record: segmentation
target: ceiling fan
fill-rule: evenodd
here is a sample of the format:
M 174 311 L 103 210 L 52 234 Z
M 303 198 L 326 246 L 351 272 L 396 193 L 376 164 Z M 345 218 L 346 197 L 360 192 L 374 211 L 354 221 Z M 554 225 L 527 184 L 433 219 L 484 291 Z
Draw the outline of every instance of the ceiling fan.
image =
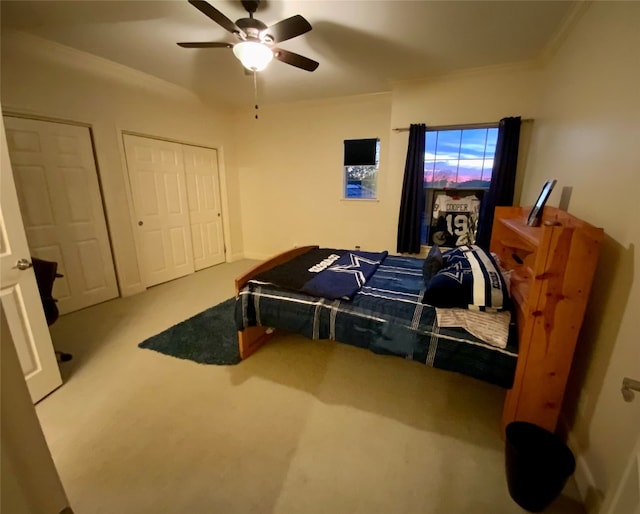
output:
M 255 72 L 263 70 L 273 58 L 285 63 L 304 70 L 312 72 L 319 66 L 318 62 L 293 52 L 279 48 L 274 45 L 309 32 L 312 28 L 308 21 L 300 15 L 293 16 L 269 26 L 252 16 L 257 9 L 261 0 L 241 0 L 242 4 L 249 14 L 248 18 L 238 19 L 235 23 L 206 1 L 202 0 L 188 0 L 191 4 L 212 20 L 234 35 L 239 40 L 235 44 L 224 42 L 181 42 L 177 45 L 184 48 L 232 48 L 235 55 L 249 71 Z

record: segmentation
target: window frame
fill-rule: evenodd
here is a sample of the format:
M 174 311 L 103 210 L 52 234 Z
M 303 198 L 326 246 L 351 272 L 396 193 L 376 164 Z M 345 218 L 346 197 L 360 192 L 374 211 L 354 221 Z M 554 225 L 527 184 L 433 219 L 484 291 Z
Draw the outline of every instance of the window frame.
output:
M 490 123 L 464 124 L 436 126 L 428 126 L 425 131 L 425 157 L 426 155 L 426 138 L 428 133 L 433 132 L 456 131 L 461 131 L 461 139 L 463 130 L 488 129 L 499 129 L 499 122 L 492 122 Z M 471 189 L 475 190 L 478 189 L 488 189 L 488 187 L 483 187 L 465 188 L 435 185 L 430 186 L 425 186 L 425 189 L 456 189 L 460 190 Z M 463 147 L 462 143 L 459 144 L 459 153 Z M 424 160 L 425 168 L 427 162 L 426 157 Z M 456 170 L 456 177 L 457 179 L 458 170 Z M 485 150 L 486 148 L 486 140 L 485 142 Z
M 342 183 L 341 200 L 346 201 L 379 201 L 378 182 L 380 167 L 381 139 L 378 137 L 370 137 L 368 138 L 346 139 L 345 138 L 344 143 L 348 141 L 371 140 L 376 140 L 375 165 L 364 165 L 360 166 L 348 165 L 344 165 L 344 147 L 343 150 Z M 347 196 L 347 185 L 348 187 L 347 169 L 352 167 L 369 168 L 374 168 L 370 170 L 372 173 L 375 187 L 374 196 L 370 197 Z
M 430 244 L 430 231 L 432 226 L 433 206 L 433 201 L 436 194 L 449 191 L 460 191 L 463 197 L 474 193 L 481 192 L 480 201 L 490 186 L 476 187 L 457 187 L 457 180 L 459 169 L 459 161 L 456 170 L 456 186 L 444 186 L 436 184 L 433 180 L 429 186 L 427 180 L 423 180 L 424 198 L 421 235 L 421 247 L 428 247 Z M 499 129 L 499 122 L 491 122 L 489 123 L 457 124 L 453 125 L 431 126 L 427 127 L 425 133 L 425 153 L 423 177 L 426 173 L 427 160 L 426 139 L 428 133 L 432 132 L 455 131 L 461 131 L 458 156 L 463 149 L 462 140 L 464 130 L 487 129 Z M 486 161 L 486 148 L 487 142 L 485 139 L 485 151 L 484 158 Z M 432 163 L 439 162 L 435 159 L 429 161 Z M 495 152 L 493 158 L 495 160 Z

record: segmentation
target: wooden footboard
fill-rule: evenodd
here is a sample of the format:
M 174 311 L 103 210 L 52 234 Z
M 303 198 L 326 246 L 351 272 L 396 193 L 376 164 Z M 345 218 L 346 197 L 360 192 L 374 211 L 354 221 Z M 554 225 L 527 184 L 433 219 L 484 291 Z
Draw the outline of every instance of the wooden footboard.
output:
M 279 254 L 257 265 L 235 280 L 236 299 L 240 291 L 250 280 L 259 274 L 286 262 L 297 256 L 307 252 L 311 249 L 318 248 L 318 245 L 294 248 Z M 238 332 L 238 338 L 240 355 L 243 360 L 248 357 L 256 351 L 271 338 L 274 332 L 267 327 L 257 326 L 247 328 Z

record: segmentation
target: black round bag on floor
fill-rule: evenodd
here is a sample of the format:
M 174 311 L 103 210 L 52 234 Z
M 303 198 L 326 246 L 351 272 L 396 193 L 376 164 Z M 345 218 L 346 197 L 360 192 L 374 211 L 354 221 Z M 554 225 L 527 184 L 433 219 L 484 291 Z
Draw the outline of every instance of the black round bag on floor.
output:
M 523 508 L 531 512 L 541 512 L 560 494 L 568 479 L 575 470 L 575 459 L 571 451 L 561 439 L 554 434 L 534 424 L 521 421 L 517 421 L 508 424 L 506 428 L 506 440 L 505 459 L 508 489 L 513 500 Z

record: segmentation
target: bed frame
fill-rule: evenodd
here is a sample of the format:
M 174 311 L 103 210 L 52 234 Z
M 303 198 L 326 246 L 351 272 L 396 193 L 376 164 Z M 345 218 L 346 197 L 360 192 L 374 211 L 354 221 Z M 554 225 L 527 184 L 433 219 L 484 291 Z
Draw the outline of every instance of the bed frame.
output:
M 555 432 L 576 343 L 584 314 L 604 232 L 556 208 L 545 207 L 540 227 L 528 227 L 527 220 L 531 207 L 497 207 L 495 213 L 490 250 L 499 256 L 502 267 L 511 272 L 511 295 L 516 305 L 519 339 L 519 353 L 513 388 L 507 391 L 503 412 L 502 429 L 510 422 L 517 420 L 528 421 Z M 283 263 L 318 246 L 305 246 L 286 251 L 256 266 L 235 280 L 236 294 L 256 275 Z M 238 332 L 240 354 L 243 360 L 255 352 L 273 336 L 273 329 L 259 327 L 250 327 Z
M 318 248 L 319 245 L 299 247 L 283 252 L 255 266 L 235 280 L 236 299 L 240 291 L 250 280 L 259 274 L 286 262 L 297 256 L 305 253 L 311 249 Z M 243 360 L 253 354 L 273 336 L 273 329 L 259 326 L 248 327 L 241 331 L 238 331 L 238 338 L 240 355 Z

